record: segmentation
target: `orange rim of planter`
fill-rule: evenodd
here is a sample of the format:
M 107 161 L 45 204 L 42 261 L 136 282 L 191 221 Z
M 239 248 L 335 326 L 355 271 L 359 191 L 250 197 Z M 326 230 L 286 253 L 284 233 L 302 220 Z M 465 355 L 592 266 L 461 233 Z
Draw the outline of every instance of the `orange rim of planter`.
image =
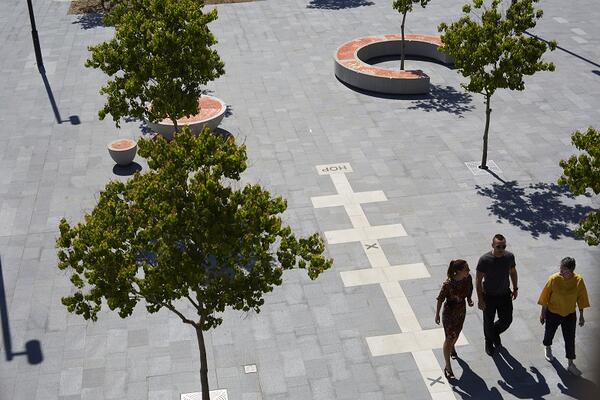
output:
M 129 150 L 136 146 L 137 144 L 134 140 L 130 139 L 117 139 L 109 144 L 108 147 L 110 150 L 123 151 Z
M 203 95 L 198 100 L 197 113 L 188 117 L 184 117 L 177 120 L 178 125 L 188 125 L 207 121 L 215 117 L 220 114 L 225 112 L 227 106 L 222 101 L 213 96 Z M 164 119 L 158 123 L 164 125 L 173 125 L 173 122 L 169 119 Z

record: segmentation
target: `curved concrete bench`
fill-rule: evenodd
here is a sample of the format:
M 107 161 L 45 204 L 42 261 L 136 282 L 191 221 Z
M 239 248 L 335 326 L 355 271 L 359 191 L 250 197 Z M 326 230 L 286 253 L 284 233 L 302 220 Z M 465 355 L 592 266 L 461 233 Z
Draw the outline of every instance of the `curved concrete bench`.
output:
M 378 57 L 401 55 L 401 34 L 388 34 L 386 35 L 361 37 L 345 43 L 338 48 L 335 53 L 335 74 L 341 81 L 358 88 L 371 91 L 390 94 L 420 94 L 429 93 L 430 78 L 422 70 L 401 70 L 385 68 L 369 65 L 366 61 Z M 453 59 L 446 54 L 438 51 L 441 41 L 439 36 L 408 34 L 405 37 L 405 56 L 414 56 L 430 58 L 446 64 L 453 64 Z
M 197 134 L 201 132 L 205 126 L 214 131 L 223 119 L 226 109 L 225 103 L 216 97 L 206 95 L 202 95 L 198 100 L 198 113 L 189 117 L 177 119 L 178 127 L 188 126 L 193 133 Z M 164 136 L 166 140 L 171 140 L 175 131 L 174 125 L 170 119 L 165 119 L 157 123 L 146 122 L 148 126 L 151 130 Z

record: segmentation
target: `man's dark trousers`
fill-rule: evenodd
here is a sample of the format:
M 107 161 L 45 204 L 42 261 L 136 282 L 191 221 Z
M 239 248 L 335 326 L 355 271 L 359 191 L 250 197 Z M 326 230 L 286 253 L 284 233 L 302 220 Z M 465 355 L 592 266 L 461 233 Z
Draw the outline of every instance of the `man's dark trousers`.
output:
M 572 313 L 564 317 L 546 310 L 545 317 L 545 331 L 543 343 L 546 346 L 551 346 L 556 331 L 559 325 L 562 331 L 565 344 L 566 358 L 572 360 L 576 358 L 575 353 L 575 338 L 577 318 L 575 312 Z
M 483 318 L 484 332 L 486 345 L 496 344 L 499 343 L 499 335 L 508 329 L 512 321 L 513 308 L 512 301 L 512 297 L 510 291 L 508 293 L 500 295 L 484 295 L 485 303 L 485 309 L 483 312 Z M 498 316 L 498 319 L 495 323 L 494 321 L 497 312 Z

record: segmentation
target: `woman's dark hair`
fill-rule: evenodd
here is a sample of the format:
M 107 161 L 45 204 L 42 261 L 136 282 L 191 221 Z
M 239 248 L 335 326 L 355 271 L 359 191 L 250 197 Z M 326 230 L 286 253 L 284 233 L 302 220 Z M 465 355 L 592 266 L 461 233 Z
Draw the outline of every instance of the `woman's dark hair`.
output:
M 561 267 L 564 267 L 570 270 L 570 271 L 574 271 L 576 264 L 575 259 L 571 257 L 566 257 L 561 260 Z
M 455 274 L 459 271 L 463 269 L 464 269 L 467 264 L 466 260 L 460 259 L 455 259 L 457 260 L 452 260 L 449 265 L 447 272 L 447 275 L 448 279 L 452 279 Z

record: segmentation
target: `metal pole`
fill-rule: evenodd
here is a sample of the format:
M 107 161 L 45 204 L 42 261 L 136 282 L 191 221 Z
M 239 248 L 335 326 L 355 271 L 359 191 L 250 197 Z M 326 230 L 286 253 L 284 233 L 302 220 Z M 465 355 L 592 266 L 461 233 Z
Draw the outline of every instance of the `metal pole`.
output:
M 35 23 L 35 19 L 31 0 L 27 0 L 27 2 L 29 13 L 32 31 L 32 37 L 33 43 L 36 59 L 37 65 L 39 69 L 43 69 L 43 62 L 39 39 Z

